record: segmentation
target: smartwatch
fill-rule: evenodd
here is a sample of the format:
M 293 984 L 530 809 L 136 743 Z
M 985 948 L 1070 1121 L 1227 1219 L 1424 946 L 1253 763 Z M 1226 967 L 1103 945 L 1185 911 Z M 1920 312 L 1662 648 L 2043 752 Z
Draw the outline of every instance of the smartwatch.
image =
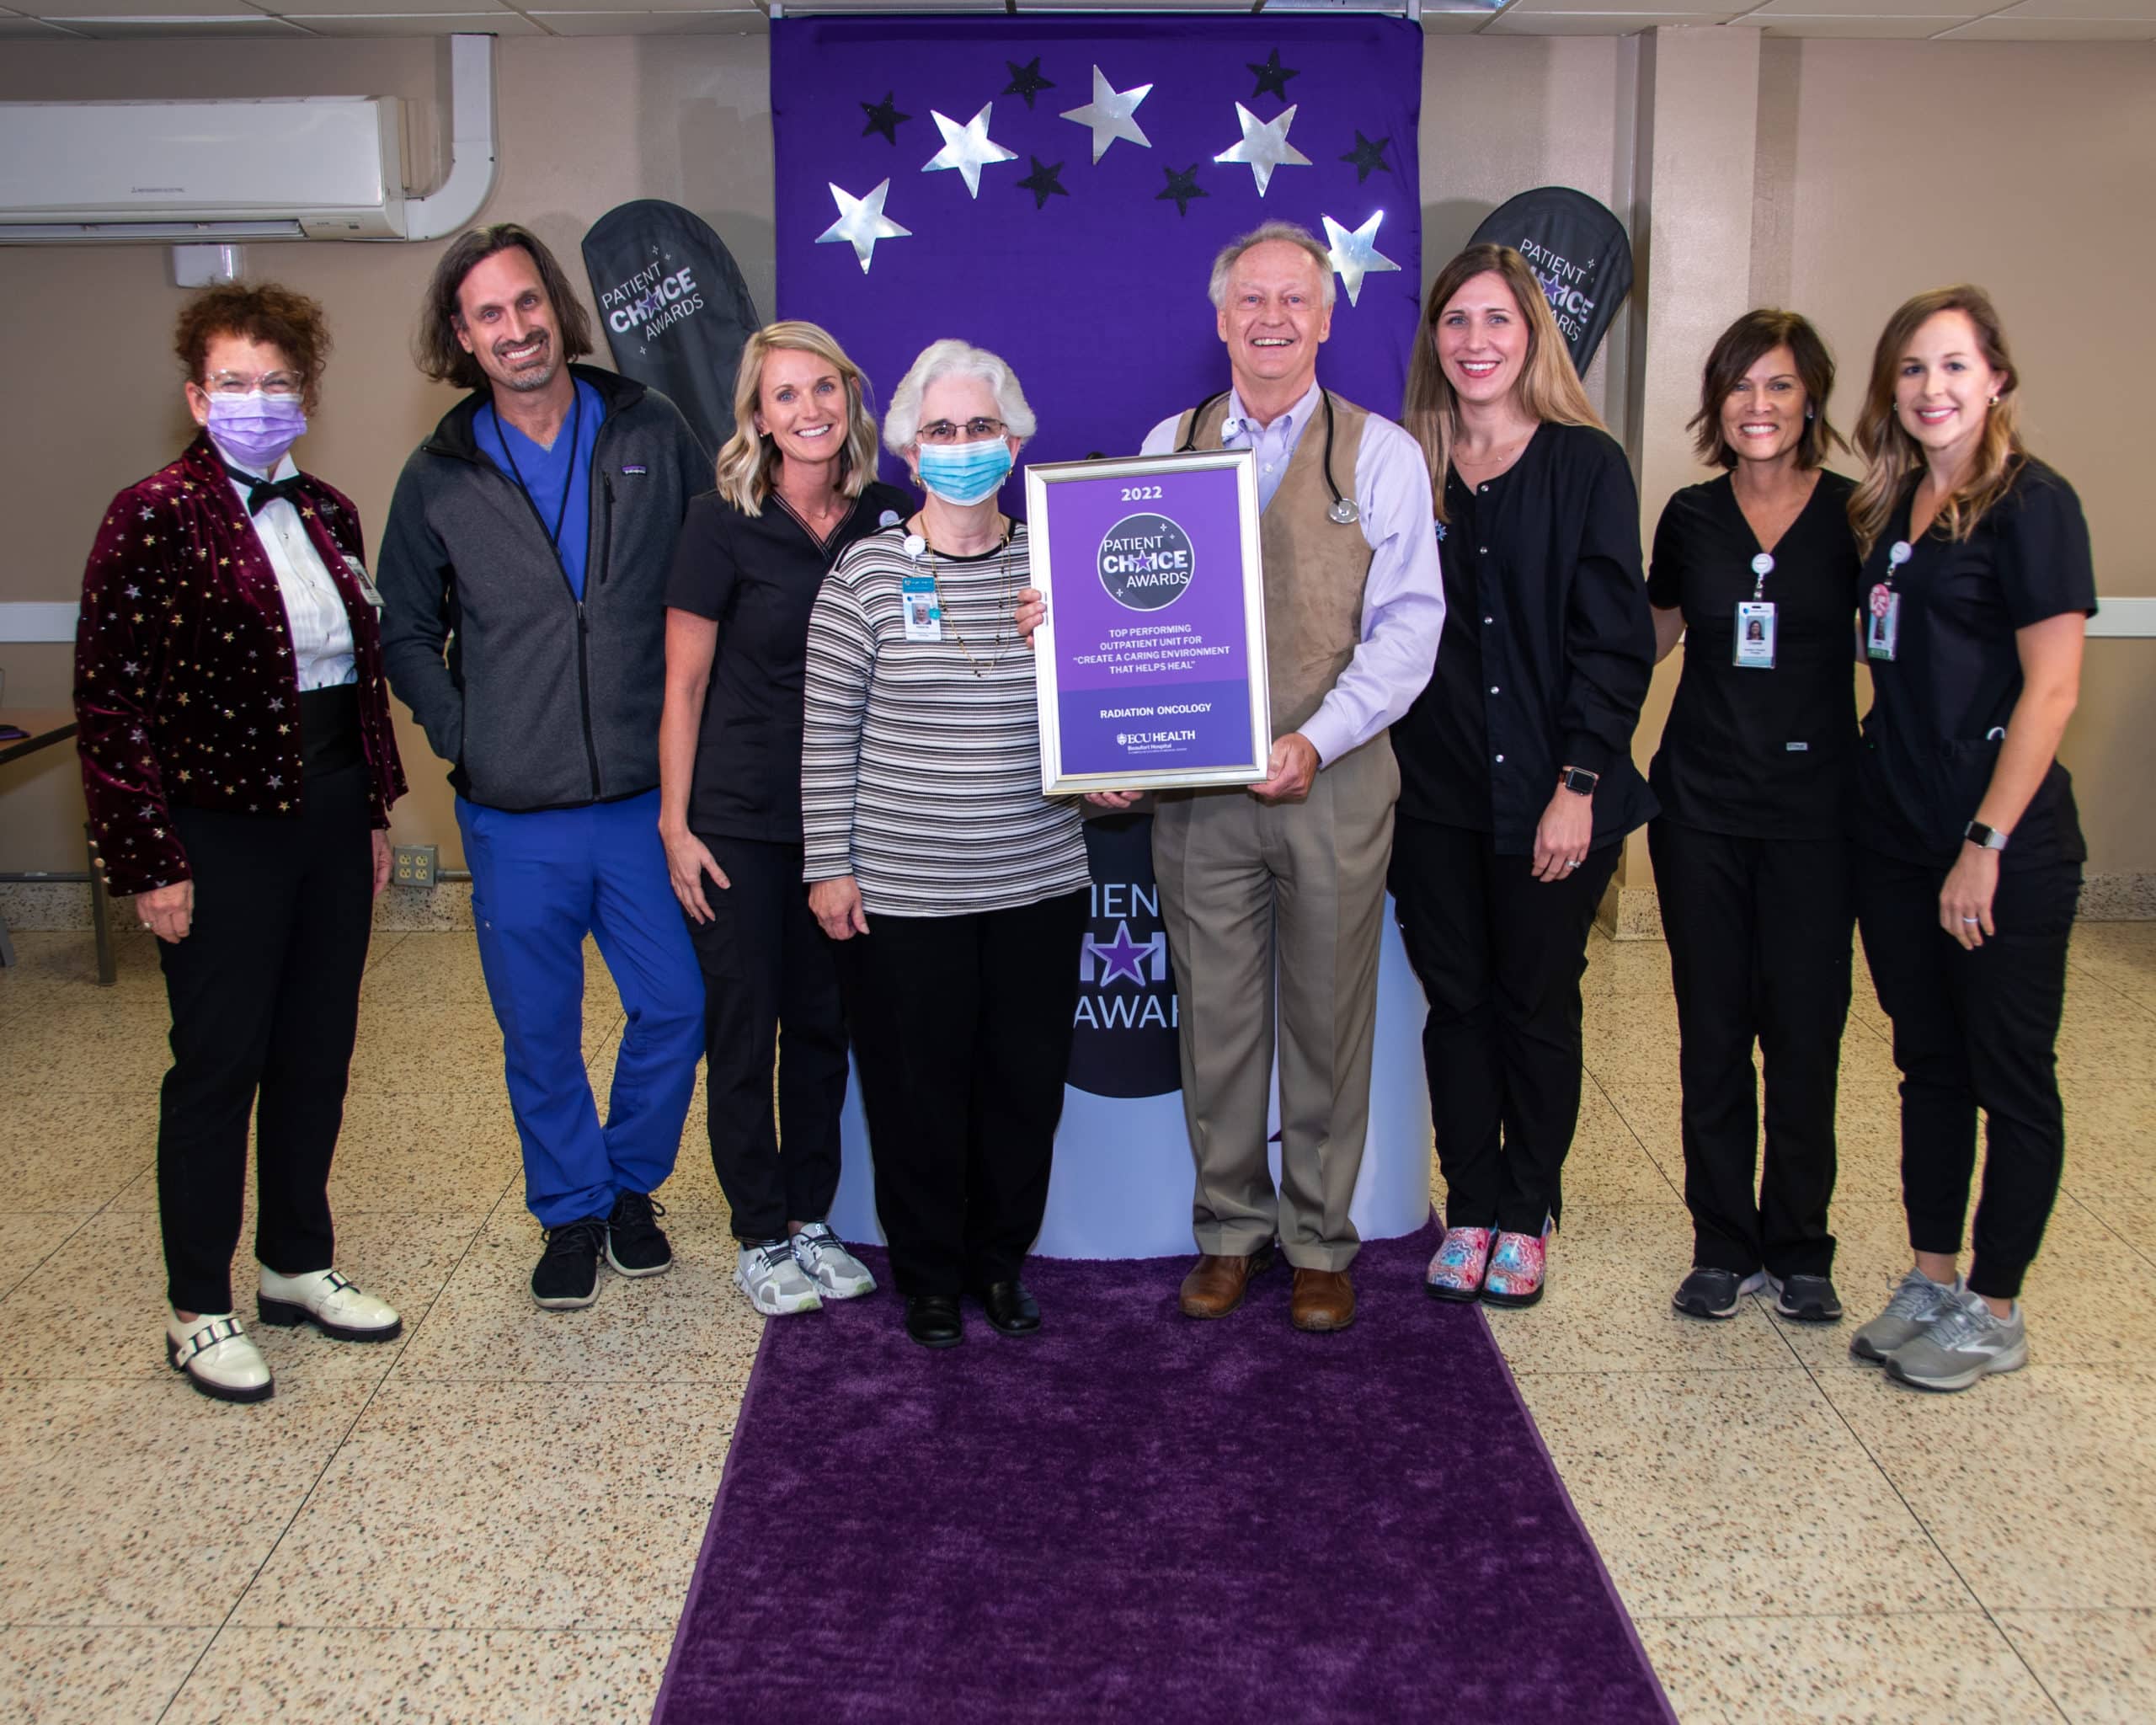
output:
M 1561 770 L 1560 783 L 1562 788 L 1582 796 L 1592 796 L 1598 787 L 1599 775 L 1591 771 L 1573 766 L 1566 766 Z
M 1966 825 L 1964 836 L 1967 841 L 1988 850 L 2000 852 L 2006 848 L 2009 839 L 2009 833 L 1972 820 Z

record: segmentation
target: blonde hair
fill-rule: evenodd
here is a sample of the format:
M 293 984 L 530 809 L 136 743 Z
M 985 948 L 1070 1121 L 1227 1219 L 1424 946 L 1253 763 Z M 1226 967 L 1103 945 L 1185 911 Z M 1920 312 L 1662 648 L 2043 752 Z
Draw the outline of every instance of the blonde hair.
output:
M 1924 462 L 1924 449 L 1900 423 L 1894 398 L 1900 364 L 1923 324 L 1942 312 L 1961 311 L 1971 320 L 1987 363 L 2006 379 L 1989 410 L 1968 475 L 1940 505 L 1932 527 L 1951 541 L 1967 540 L 1987 511 L 2005 494 L 2028 456 L 2018 428 L 2018 371 L 2010 357 L 2000 320 L 1988 295 L 1977 286 L 1961 284 L 1922 292 L 1905 302 L 1889 319 L 1876 349 L 1866 395 L 1854 431 L 1854 441 L 1867 467 L 1849 502 L 1849 515 L 1860 549 L 1866 557 L 1883 533 L 1910 477 Z
M 1438 360 L 1429 332 L 1454 296 L 1476 275 L 1493 272 L 1505 282 L 1528 328 L 1529 351 L 1514 392 L 1521 409 L 1537 421 L 1604 429 L 1586 395 L 1540 282 L 1521 254 L 1510 247 L 1486 243 L 1470 246 L 1443 267 L 1433 285 L 1417 334 L 1402 412 L 1402 424 L 1421 445 L 1431 469 L 1436 520 L 1445 521 L 1444 479 L 1460 426 L 1458 396 Z
M 744 345 L 738 371 L 734 396 L 736 430 L 720 451 L 716 465 L 716 488 L 727 501 L 750 516 L 760 515 L 762 501 L 772 492 L 783 458 L 773 439 L 755 428 L 764 367 L 771 353 L 784 350 L 806 352 L 836 368 L 848 398 L 846 434 L 839 457 L 838 489 L 846 498 L 857 499 L 876 474 L 878 424 L 867 404 L 865 377 L 828 331 L 811 322 L 791 320 L 768 324 L 753 334 Z

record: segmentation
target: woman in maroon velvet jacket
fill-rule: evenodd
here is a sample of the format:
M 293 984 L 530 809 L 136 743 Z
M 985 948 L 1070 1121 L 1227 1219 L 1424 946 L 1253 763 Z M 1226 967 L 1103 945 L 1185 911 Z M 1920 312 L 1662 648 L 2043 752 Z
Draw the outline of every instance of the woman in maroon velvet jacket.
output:
M 315 403 L 328 339 L 317 302 L 276 286 L 227 284 L 204 291 L 182 311 L 176 338 L 190 412 L 204 430 L 174 463 L 119 494 L 104 518 L 85 574 L 76 655 L 78 747 L 99 866 L 157 937 L 173 1024 L 158 1135 L 159 1204 L 168 1276 L 168 1360 L 200 1391 L 222 1400 L 261 1401 L 274 1390 L 269 1369 L 234 1313 L 229 1270 L 240 1232 L 249 1114 L 257 1117 L 261 1320 L 363 1342 L 398 1334 L 398 1314 L 335 1273 L 326 1187 L 341 1115 L 374 898 L 388 879 L 387 809 L 405 787 L 392 733 L 371 588 L 356 513 L 343 494 L 296 469 L 287 453 Z

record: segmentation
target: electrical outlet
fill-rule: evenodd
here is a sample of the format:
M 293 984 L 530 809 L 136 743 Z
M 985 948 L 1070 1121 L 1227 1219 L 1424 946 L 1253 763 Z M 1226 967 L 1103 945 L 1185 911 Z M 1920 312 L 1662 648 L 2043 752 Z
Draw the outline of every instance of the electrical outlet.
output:
M 438 846 L 397 846 L 393 849 L 392 884 L 401 886 L 430 888 L 436 880 Z

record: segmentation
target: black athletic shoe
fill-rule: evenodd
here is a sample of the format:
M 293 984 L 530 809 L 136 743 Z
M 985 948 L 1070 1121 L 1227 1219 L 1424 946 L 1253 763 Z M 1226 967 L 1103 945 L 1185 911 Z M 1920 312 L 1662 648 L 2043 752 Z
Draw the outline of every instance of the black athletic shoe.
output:
M 1841 1321 L 1844 1312 L 1830 1279 L 1823 1275 L 1799 1274 L 1783 1278 L 1769 1278 L 1777 1294 L 1776 1311 L 1785 1319 L 1801 1323 L 1829 1324 Z
M 1694 1267 L 1673 1295 L 1673 1310 L 1686 1316 L 1710 1320 L 1728 1320 L 1737 1316 L 1743 1296 L 1757 1291 L 1767 1283 L 1764 1272 L 1755 1271 L 1745 1278 L 1726 1270 L 1706 1267 Z
M 598 1293 L 600 1254 L 606 1246 L 608 1227 L 606 1220 L 594 1215 L 545 1231 L 546 1249 L 531 1278 L 531 1291 L 536 1302 L 542 1308 L 555 1310 L 583 1308 L 595 1303 Z
M 618 1195 L 607 1220 L 606 1258 L 618 1274 L 632 1278 L 655 1274 L 670 1269 L 673 1258 L 666 1236 L 656 1224 L 655 1217 L 665 1214 L 664 1206 L 654 1202 L 648 1194 L 623 1190 Z

